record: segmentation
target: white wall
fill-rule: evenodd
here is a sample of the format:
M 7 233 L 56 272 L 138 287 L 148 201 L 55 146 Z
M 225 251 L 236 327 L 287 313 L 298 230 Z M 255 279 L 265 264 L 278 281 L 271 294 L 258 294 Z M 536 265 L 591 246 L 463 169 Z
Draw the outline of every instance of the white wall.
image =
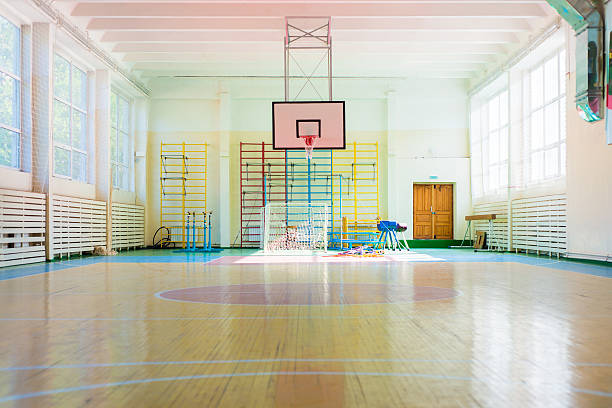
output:
M 462 238 L 464 230 L 463 216 L 470 214 L 469 167 L 467 131 L 466 85 L 463 80 L 423 81 L 376 79 L 337 79 L 334 83 L 334 99 L 346 101 L 347 141 L 378 141 L 380 152 L 381 213 L 383 217 L 392 216 L 402 221 L 412 223 L 412 183 L 427 182 L 430 175 L 437 175 L 435 182 L 455 183 L 455 238 Z M 231 214 L 229 227 L 231 243 L 239 230 L 239 145 L 241 141 L 271 141 L 271 102 L 284 99 L 282 78 L 241 78 L 217 80 L 210 78 L 157 78 L 148 83 L 151 89 L 147 166 L 148 176 L 147 222 L 149 231 L 154 231 L 159 225 L 159 145 L 161 141 L 196 141 L 209 143 L 209 206 L 216 214 L 220 205 L 218 201 L 218 149 L 219 127 L 219 91 L 228 92 L 231 101 L 230 150 L 230 196 Z M 399 203 L 396 214 L 388 214 L 388 184 L 387 149 L 388 143 L 392 143 L 399 159 L 392 170 L 401 177 L 391 190 L 400 192 L 393 199 Z M 388 108 L 388 91 L 395 91 L 397 108 L 391 120 Z M 219 242 L 218 224 L 213 215 L 213 243 Z
M 597 259 L 612 260 L 612 146 L 607 144 L 605 130 L 605 121 L 588 123 L 579 118 L 572 98 L 568 97 L 567 116 L 567 186 L 568 208 L 568 251 L 571 256 Z M 573 95 L 575 91 L 575 60 L 573 51 L 570 51 L 570 63 L 571 73 L 568 85 L 568 95 Z M 612 27 L 612 3 L 605 6 L 608 15 L 606 27 Z M 607 110 L 607 121 L 611 120 L 612 110 Z M 574 42 L 572 37 L 570 50 L 574 50 Z

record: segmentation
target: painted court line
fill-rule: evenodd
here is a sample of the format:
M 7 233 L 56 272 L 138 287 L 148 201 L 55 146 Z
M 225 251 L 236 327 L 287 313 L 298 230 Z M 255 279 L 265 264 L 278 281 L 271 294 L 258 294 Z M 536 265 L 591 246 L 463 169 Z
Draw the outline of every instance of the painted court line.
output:
M 86 385 L 27 393 L 9 395 L 4 397 L 0 397 L 0 403 L 9 402 L 73 392 L 85 391 L 129 385 L 134 385 L 164 382 L 170 382 L 190 380 L 230 378 L 261 376 L 346 376 L 397 377 L 469 382 L 477 382 L 481 383 L 485 381 L 473 377 L 441 375 L 442 374 L 416 373 L 388 372 L 342 372 L 320 371 L 272 371 L 270 372 L 255 372 L 220 374 L 208 374 L 170 377 L 152 378 Z M 569 387 L 572 392 L 594 395 L 604 397 L 612 398 L 612 393 L 588 389 Z M 506 380 L 506 383 L 512 384 L 512 382 Z M 517 385 L 523 385 L 520 381 Z
M 110 363 L 77 364 L 25 366 L 7 367 L 0 367 L 0 371 L 8 372 L 13 371 L 44 370 L 51 369 L 92 368 L 124 367 L 141 366 L 189 365 L 239 364 L 261 363 L 300 362 L 323 363 L 329 362 L 342 363 L 354 363 L 358 362 L 369 363 L 387 362 L 394 363 L 412 363 L 416 362 L 435 363 L 448 363 L 471 364 L 475 360 L 456 360 L 434 359 L 379 359 L 357 358 L 335 359 L 313 358 L 277 358 L 275 359 L 250 359 L 228 360 L 206 360 L 184 361 L 157 361 Z
M 409 358 L 405 359 L 391 358 L 280 358 L 273 359 L 245 359 L 211 360 L 173 361 L 153 361 L 131 362 L 101 363 L 79 364 L 67 364 L 24 366 L 4 367 L 0 367 L 0 372 L 58 369 L 70 369 L 122 367 L 155 366 L 188 365 L 242 364 L 259 363 L 303 362 L 314 363 L 426 363 L 463 364 L 473 364 L 479 362 L 473 359 L 429 359 Z M 612 363 L 597 363 L 579 362 L 577 363 L 568 363 L 572 366 L 593 367 L 612 367 Z

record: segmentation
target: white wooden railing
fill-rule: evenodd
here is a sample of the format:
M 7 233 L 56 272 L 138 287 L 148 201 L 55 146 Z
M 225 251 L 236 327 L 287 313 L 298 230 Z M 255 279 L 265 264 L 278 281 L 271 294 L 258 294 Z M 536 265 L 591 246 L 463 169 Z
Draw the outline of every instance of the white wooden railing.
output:
M 0 266 L 8 266 L 25 264 L 45 261 L 45 230 L 46 198 L 44 194 L 9 190 L 0 190 Z
M 106 202 L 100 201 L 55 195 L 53 195 L 53 254 L 59 257 L 93 251 L 95 246 L 106 247 Z
M 117 250 L 141 247 L 145 245 L 144 229 L 145 217 L 144 207 L 139 205 L 112 203 L 112 245 L 113 249 Z

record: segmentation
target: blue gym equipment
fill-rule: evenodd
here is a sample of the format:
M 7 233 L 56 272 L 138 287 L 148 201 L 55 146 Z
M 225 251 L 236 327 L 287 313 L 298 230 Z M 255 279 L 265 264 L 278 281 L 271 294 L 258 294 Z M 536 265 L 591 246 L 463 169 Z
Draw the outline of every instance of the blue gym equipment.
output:
M 394 251 L 397 250 L 410 250 L 405 237 L 404 233 L 408 228 L 406 224 L 395 222 L 397 221 L 380 220 L 377 225 L 378 232 L 380 232 L 378 242 L 374 245 L 374 249 L 378 249 L 383 250 L 387 248 Z M 398 239 L 397 233 L 401 233 L 402 241 Z
M 203 245 L 199 249 L 197 246 L 197 235 L 198 233 L 196 224 L 197 222 L 197 212 L 186 212 L 186 222 L 185 226 L 186 238 L 187 247 L 174 252 L 189 253 L 217 253 L 223 250 L 220 248 L 212 248 L 211 225 L 212 211 L 208 212 L 202 212 L 202 223 L 201 230 L 202 228 Z

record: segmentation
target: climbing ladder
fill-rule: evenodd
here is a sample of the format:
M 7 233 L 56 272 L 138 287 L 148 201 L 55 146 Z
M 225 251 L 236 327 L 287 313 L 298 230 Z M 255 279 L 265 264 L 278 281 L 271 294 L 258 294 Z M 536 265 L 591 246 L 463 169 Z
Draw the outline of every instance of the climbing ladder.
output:
M 286 198 L 285 179 L 285 151 L 272 149 L 272 144 L 262 142 L 258 143 L 240 142 L 240 192 L 241 214 L 240 239 L 241 247 L 259 247 L 261 238 L 261 210 L 266 202 L 285 202 Z
M 179 143 L 169 144 L 161 142 L 160 151 L 160 225 L 169 228 L 171 241 L 183 247 L 186 245 L 186 214 L 195 212 L 199 220 L 207 210 L 207 144 L 195 144 Z M 203 243 L 204 239 L 201 223 L 197 224 L 197 243 Z
M 312 203 L 327 204 L 331 215 L 332 199 L 332 154 L 330 150 L 315 150 L 309 163 L 303 150 L 274 150 L 271 144 L 265 143 L 252 143 L 242 142 L 240 146 L 240 174 L 241 218 L 240 235 L 242 247 L 259 247 L 261 240 L 261 212 L 265 203 L 278 202 Z M 287 211 L 286 218 L 288 225 L 297 225 L 306 215 Z M 332 220 L 330 215 L 330 226 Z
M 333 190 L 333 223 L 336 233 L 340 233 L 342 226 L 342 217 L 346 219 L 344 232 L 348 232 L 346 238 L 359 241 L 361 239 L 367 241 L 376 230 L 377 220 L 380 214 L 379 191 L 378 142 L 362 143 L 347 143 L 346 150 L 333 150 L 332 172 L 336 177 Z M 342 187 L 340 183 L 338 175 L 342 175 Z

